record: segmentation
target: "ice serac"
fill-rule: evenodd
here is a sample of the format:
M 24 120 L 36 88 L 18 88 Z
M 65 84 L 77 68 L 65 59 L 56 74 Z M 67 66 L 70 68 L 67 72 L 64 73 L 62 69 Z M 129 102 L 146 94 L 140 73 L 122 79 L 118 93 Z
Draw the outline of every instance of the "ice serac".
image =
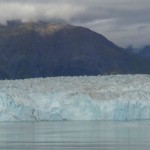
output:
M 145 119 L 150 119 L 150 75 L 116 75 L 112 76 L 73 77 L 68 77 L 46 78 L 19 80 L 10 81 L 8 80 L 0 81 L 0 121 L 31 121 L 38 120 L 36 121 L 45 120 L 122 120 Z

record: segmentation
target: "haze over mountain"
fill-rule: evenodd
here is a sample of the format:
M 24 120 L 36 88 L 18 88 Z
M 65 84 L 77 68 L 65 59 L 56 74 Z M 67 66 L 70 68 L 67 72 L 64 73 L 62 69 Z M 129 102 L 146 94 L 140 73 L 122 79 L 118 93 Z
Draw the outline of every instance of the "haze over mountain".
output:
M 150 62 L 142 58 L 135 54 L 130 53 L 125 51 L 108 40 L 102 35 L 92 31 L 86 28 L 65 24 L 55 24 L 41 21 L 34 23 L 33 22 L 23 23 L 19 21 L 8 21 L 6 25 L 0 25 L 0 79 L 9 79 L 32 78 L 36 77 L 59 76 L 68 76 L 91 75 L 120 74 L 129 74 L 146 73 L 150 73 Z

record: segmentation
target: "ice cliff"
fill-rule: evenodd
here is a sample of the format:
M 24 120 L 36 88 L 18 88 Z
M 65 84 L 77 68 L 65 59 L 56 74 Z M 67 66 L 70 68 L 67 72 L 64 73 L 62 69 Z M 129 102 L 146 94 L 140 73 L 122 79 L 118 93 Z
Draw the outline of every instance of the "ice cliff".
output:
M 68 77 L 46 78 L 19 80 L 10 81 L 8 80 L 0 81 L 0 121 L 13 121 L 24 120 L 28 121 L 37 120 L 121 120 L 144 119 L 150 119 L 150 75 L 116 75 L 112 76 L 80 77 Z

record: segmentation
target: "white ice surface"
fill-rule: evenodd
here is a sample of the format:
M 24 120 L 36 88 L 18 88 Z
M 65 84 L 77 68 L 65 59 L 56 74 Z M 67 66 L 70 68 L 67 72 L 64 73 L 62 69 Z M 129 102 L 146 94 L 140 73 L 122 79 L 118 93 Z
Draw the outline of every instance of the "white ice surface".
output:
M 7 80 L 3 81 L 0 81 L 0 121 L 13 121 L 24 120 L 28 121 L 37 120 L 119 120 L 146 119 L 150 119 L 150 75 L 119 75 L 115 76 L 80 77 L 69 77 L 47 78 L 20 80 L 11 81 Z

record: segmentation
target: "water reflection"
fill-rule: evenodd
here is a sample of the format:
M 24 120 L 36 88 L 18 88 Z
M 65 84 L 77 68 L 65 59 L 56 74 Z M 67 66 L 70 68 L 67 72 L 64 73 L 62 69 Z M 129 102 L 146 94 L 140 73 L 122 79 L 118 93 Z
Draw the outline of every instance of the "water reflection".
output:
M 128 122 L 106 121 L 70 121 L 60 122 L 54 121 L 56 122 L 0 122 L 0 150 L 9 150 L 7 149 L 16 150 L 68 150 L 76 150 L 74 149 L 82 150 L 86 150 L 84 149 L 91 150 L 122 150 L 120 149 L 127 150 L 150 150 L 150 121 Z

